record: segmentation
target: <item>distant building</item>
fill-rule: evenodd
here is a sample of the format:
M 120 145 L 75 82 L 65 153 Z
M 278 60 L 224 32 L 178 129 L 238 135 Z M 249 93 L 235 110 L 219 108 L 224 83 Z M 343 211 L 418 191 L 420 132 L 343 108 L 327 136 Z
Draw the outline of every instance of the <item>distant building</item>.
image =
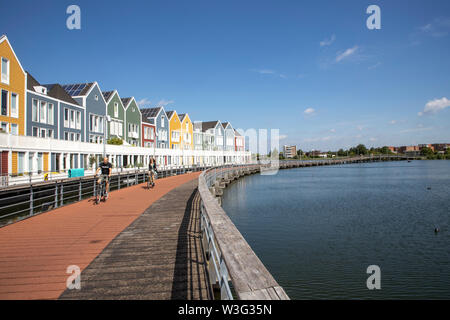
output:
M 388 146 L 388 149 L 393 153 L 397 153 L 398 152 L 398 148 L 393 146 Z
M 432 150 L 434 153 L 435 149 L 434 146 L 431 144 L 420 144 L 418 145 L 420 150 L 422 150 L 424 148 L 428 148 Z
M 420 150 L 419 146 L 402 146 L 398 148 L 398 153 L 404 154 L 408 153 L 419 152 L 420 154 Z
M 297 151 L 296 146 L 290 146 L 284 145 L 283 150 L 283 156 L 286 158 L 293 158 L 297 155 Z
M 440 152 L 438 151 L 445 152 L 449 147 L 450 149 L 450 144 L 448 143 L 441 143 L 439 144 L 432 144 L 432 145 L 434 149 L 434 151 Z

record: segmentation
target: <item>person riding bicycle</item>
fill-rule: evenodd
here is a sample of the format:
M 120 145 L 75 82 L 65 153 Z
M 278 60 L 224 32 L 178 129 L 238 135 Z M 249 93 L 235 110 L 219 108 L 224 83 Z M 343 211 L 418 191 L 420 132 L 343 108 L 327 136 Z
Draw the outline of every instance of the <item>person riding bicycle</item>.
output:
M 106 185 L 105 193 L 107 199 L 108 196 L 109 188 L 109 183 L 112 171 L 112 164 L 109 162 L 107 157 L 104 157 L 102 163 L 101 161 L 96 171 L 96 176 L 101 170 L 101 173 L 97 182 L 100 185 L 105 179 Z
M 149 179 L 151 179 L 152 185 L 153 187 L 155 185 L 154 181 L 156 173 L 157 173 L 157 168 L 155 159 L 152 157 L 151 159 L 150 157 L 149 167 L 148 171 Z

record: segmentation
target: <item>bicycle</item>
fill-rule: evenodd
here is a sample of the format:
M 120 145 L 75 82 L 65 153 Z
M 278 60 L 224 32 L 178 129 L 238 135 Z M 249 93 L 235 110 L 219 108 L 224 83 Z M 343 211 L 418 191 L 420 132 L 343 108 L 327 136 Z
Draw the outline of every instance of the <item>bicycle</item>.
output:
M 149 172 L 148 174 L 147 185 L 147 189 L 153 188 L 155 186 L 154 179 L 154 174 L 153 172 Z
M 105 203 L 107 198 L 106 195 L 106 180 L 107 179 L 103 178 L 100 184 L 97 189 L 95 203 L 98 204 L 103 200 Z

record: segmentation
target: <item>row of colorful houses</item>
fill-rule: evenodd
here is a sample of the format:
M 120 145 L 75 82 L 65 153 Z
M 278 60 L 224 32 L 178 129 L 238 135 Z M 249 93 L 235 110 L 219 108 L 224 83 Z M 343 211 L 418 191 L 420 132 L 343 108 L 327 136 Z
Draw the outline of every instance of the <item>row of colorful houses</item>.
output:
M 33 169 L 40 171 L 56 171 L 76 167 L 87 167 L 91 157 L 110 150 L 113 163 L 117 166 L 129 166 L 137 163 L 146 164 L 151 155 L 156 156 L 161 165 L 186 165 L 211 163 L 216 164 L 243 161 L 242 156 L 245 152 L 245 138 L 236 131 L 229 122 L 213 121 L 192 121 L 188 113 L 179 113 L 175 110 L 167 110 L 163 107 L 149 108 L 140 108 L 134 97 L 121 97 L 117 90 L 103 91 L 97 82 L 71 84 L 44 84 L 23 68 L 6 35 L 0 37 L 1 74 L 0 85 L 1 94 L 0 101 L 0 132 L 13 136 L 22 136 L 31 137 L 36 140 L 22 140 L 12 137 L 0 139 L 1 174 L 29 172 Z M 20 149 L 32 141 L 37 145 L 43 146 L 35 152 Z M 71 146 L 73 150 L 44 150 L 47 146 L 54 147 L 62 141 L 65 149 Z M 116 141 L 123 142 L 121 146 L 111 145 Z M 54 141 L 52 144 L 44 143 L 42 139 Z

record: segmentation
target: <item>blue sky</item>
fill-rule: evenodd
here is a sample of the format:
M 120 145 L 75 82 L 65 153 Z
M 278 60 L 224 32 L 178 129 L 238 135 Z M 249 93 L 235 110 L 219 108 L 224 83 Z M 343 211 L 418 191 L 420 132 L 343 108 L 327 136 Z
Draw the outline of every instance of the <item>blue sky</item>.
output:
M 67 83 L 98 81 L 103 90 L 117 89 L 122 97 L 133 95 L 146 106 L 164 105 L 181 113 L 188 112 L 193 120 L 214 120 L 231 121 L 235 128 L 278 128 L 283 139 L 280 144 L 295 144 L 305 150 L 315 149 L 330 150 L 362 143 L 368 146 L 404 145 L 450 141 L 450 1 L 401 1 L 352 0 L 340 1 L 133 1 L 30 1 L 1 2 L 2 15 L 0 32 L 7 35 L 24 67 L 41 83 Z M 375 3 L 381 7 L 381 30 L 369 30 L 366 26 L 366 7 Z M 81 9 L 81 30 L 67 30 L 66 25 L 66 7 L 76 3 Z

